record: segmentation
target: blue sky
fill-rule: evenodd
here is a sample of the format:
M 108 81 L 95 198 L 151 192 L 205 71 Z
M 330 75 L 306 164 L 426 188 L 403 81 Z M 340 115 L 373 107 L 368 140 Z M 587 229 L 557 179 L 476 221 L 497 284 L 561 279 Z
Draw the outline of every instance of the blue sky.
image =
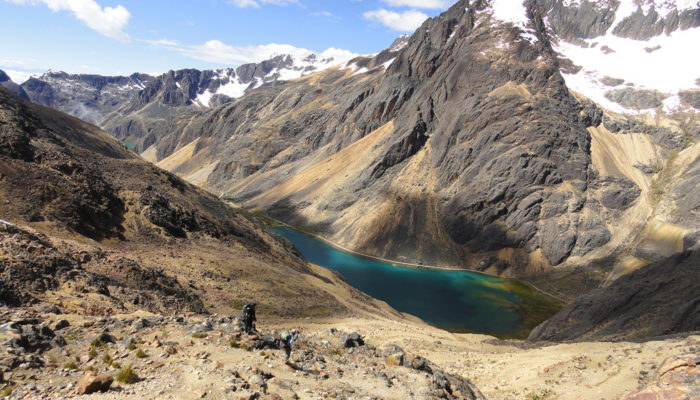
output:
M 78 73 L 90 73 L 104 75 L 124 75 L 136 72 L 161 73 L 171 69 L 192 68 L 206 69 L 232 67 L 248 62 L 257 62 L 288 50 L 305 49 L 328 55 L 366 54 L 375 53 L 389 46 L 397 36 L 414 31 L 426 18 L 436 16 L 457 0 L 137 0 L 0 0 L 0 67 L 19 83 L 34 73 L 42 73 L 49 69 Z

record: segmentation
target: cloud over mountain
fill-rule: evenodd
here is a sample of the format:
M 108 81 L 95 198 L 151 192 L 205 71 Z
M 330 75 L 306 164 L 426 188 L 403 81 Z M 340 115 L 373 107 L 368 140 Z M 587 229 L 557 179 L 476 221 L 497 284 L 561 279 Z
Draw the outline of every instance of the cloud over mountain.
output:
M 412 32 L 420 26 L 428 17 L 425 13 L 415 10 L 411 10 L 400 12 L 391 11 L 384 9 L 379 10 L 364 12 L 363 17 L 368 20 L 374 21 L 382 24 L 393 30 L 401 32 Z

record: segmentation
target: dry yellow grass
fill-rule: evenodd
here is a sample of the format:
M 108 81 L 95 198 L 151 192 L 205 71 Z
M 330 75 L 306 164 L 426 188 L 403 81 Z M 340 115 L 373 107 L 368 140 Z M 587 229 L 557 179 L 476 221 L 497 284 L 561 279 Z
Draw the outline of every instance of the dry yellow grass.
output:
M 500 87 L 493 90 L 488 94 L 488 97 L 504 97 L 516 95 L 524 98 L 528 99 L 532 96 L 524 83 L 516 84 L 512 81 L 510 81 Z

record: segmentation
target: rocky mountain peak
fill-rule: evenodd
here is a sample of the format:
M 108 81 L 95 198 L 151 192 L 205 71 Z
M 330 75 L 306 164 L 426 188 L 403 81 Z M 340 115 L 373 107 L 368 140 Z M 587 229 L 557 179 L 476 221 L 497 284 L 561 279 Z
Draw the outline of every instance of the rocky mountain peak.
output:
M 403 34 L 395 39 L 389 47 L 389 51 L 395 52 L 399 51 L 405 47 L 408 43 L 410 39 L 410 35 L 406 34 Z
M 0 70 L 0 83 L 6 82 L 11 80 L 11 79 L 4 71 Z
M 9 90 L 23 98 L 29 100 L 28 96 L 21 86 L 12 81 L 12 79 L 2 70 L 0 70 L 0 86 L 5 88 Z

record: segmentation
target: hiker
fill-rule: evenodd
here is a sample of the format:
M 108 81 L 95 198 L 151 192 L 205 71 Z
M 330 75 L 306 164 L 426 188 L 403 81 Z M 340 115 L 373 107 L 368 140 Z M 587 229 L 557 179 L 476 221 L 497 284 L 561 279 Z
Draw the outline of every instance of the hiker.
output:
M 249 303 L 246 301 L 243 306 L 242 313 L 242 318 L 244 326 L 244 331 L 249 334 L 254 331 L 254 322 L 256 321 L 256 317 L 255 312 L 256 302 Z
M 295 340 L 298 335 L 298 332 L 295 328 L 290 331 L 283 331 L 280 336 L 281 338 L 281 344 L 285 352 L 285 364 L 289 364 L 289 359 L 291 354 L 293 341 Z

